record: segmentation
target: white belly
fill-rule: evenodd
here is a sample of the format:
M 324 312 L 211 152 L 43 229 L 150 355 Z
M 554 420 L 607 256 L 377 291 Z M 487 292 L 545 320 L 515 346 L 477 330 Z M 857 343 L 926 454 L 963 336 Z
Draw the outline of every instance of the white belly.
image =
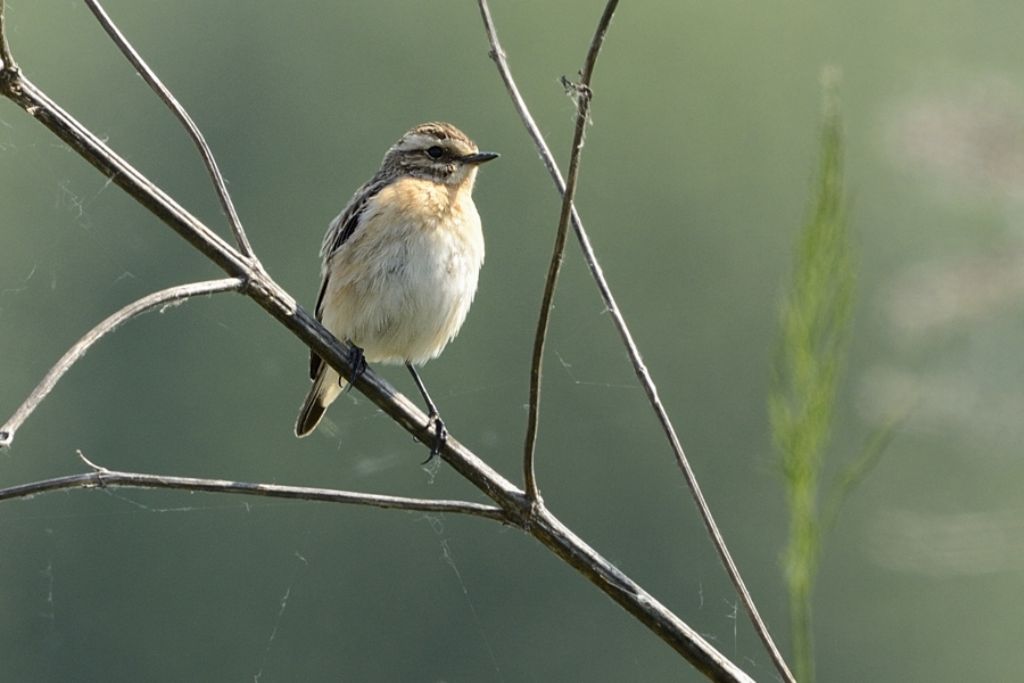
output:
M 483 243 L 476 209 L 463 216 L 458 229 L 440 229 L 410 222 L 383 232 L 400 238 L 380 239 L 382 232 L 367 224 L 365 234 L 356 236 L 338 252 L 327 266 L 330 276 L 322 311 L 323 324 L 341 339 L 350 341 L 363 349 L 367 362 L 419 364 L 437 356 L 461 328 L 477 288 L 478 275 L 483 259 Z

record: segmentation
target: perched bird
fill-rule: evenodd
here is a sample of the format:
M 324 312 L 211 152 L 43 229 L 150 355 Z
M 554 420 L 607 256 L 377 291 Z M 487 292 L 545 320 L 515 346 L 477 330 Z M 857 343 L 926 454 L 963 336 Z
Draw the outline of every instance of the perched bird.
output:
M 451 124 L 434 122 L 413 127 L 388 150 L 377 173 L 356 192 L 342 212 L 331 222 L 321 247 L 323 279 L 315 309 L 317 319 L 338 338 L 352 345 L 352 363 L 358 375 L 368 362 L 405 363 L 425 401 L 437 436 L 430 455 L 436 455 L 448 433 L 415 367 L 439 355 L 460 330 L 473 299 L 484 258 L 484 245 L 480 218 L 471 196 L 478 166 L 499 156 L 495 153 L 482 151 L 462 132 Z M 327 408 L 348 384 L 315 353 L 311 353 L 309 374 L 314 383 L 300 411 L 294 430 L 297 437 L 305 437 L 317 426 Z

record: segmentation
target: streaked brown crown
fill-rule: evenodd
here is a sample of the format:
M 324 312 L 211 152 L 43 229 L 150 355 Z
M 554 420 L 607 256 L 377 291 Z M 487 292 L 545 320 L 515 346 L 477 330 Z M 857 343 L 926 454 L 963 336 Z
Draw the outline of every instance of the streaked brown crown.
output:
M 389 150 L 383 160 L 380 175 L 410 175 L 445 183 L 458 185 L 469 178 L 477 165 L 497 155 L 483 155 L 488 158 L 475 158 L 479 151 L 477 145 L 463 132 L 451 124 L 442 122 L 427 122 L 408 130 Z

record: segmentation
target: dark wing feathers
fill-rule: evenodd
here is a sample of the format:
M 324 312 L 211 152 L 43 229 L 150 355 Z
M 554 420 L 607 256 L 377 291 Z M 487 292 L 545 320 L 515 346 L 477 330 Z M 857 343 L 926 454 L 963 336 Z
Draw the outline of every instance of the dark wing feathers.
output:
M 320 253 L 323 260 L 323 278 L 316 301 L 315 312 L 317 320 L 322 320 L 322 307 L 329 277 L 327 266 L 331 258 L 347 241 L 354 233 L 370 200 L 380 192 L 387 183 L 376 177 L 360 188 L 340 214 L 331 222 L 323 240 Z M 315 380 L 324 362 L 316 353 L 311 351 L 310 356 L 310 378 Z

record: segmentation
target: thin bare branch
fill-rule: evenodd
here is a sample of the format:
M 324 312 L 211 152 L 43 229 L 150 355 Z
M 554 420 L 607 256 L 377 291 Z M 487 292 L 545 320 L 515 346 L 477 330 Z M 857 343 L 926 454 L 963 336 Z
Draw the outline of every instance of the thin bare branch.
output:
M 348 348 L 336 339 L 265 272 L 246 259 L 61 108 L 19 72 L 0 82 L 0 92 L 40 122 L 70 147 L 224 271 L 245 281 L 244 293 L 341 374 L 351 375 Z M 537 509 L 524 493 L 450 435 L 442 448 L 440 457 L 503 509 L 508 523 L 524 529 L 630 613 L 713 681 L 749 681 L 753 680 L 657 600 L 567 529 L 547 509 Z M 369 369 L 356 382 L 354 387 L 424 445 L 434 443 L 435 433 L 424 412 Z
M 562 77 L 566 87 L 576 102 L 577 112 L 566 187 L 564 192 L 554 245 L 544 288 L 535 337 L 531 366 L 528 419 L 524 448 L 524 476 L 527 495 L 533 500 L 540 502 L 540 495 L 535 472 L 535 457 L 539 417 L 544 350 L 554 296 L 563 259 L 569 221 L 578 180 L 579 166 L 592 96 L 590 85 L 594 67 L 617 4 L 619 0 L 608 0 L 590 45 L 578 83 L 570 83 Z
M 499 41 L 489 6 L 486 0 L 478 0 L 478 4 L 491 50 L 489 55 L 497 66 L 499 74 L 528 133 L 540 153 L 541 159 L 555 183 L 560 193 L 565 193 L 565 184 L 553 154 L 534 119 L 513 78 L 507 61 L 507 57 Z M 574 229 L 580 223 L 574 207 L 572 210 Z
M 68 489 L 93 488 L 175 489 L 193 492 L 221 493 L 371 506 L 381 508 L 440 513 L 447 512 L 465 514 L 503 522 L 508 521 L 502 509 L 496 506 L 456 500 L 436 500 L 373 494 L 321 488 L 242 482 L 227 480 L 170 476 L 108 470 L 93 463 L 80 454 L 78 455 L 92 468 L 92 472 L 52 478 L 0 489 L 0 501 L 31 497 L 43 493 Z
M 203 135 L 188 113 L 115 25 L 97 0 L 85 0 L 87 5 L 111 39 L 144 79 L 173 113 L 184 127 L 197 147 L 210 176 L 223 209 L 227 215 L 231 229 L 243 256 L 256 262 L 256 258 L 226 186 L 224 179 L 213 154 Z
M 95 343 L 127 321 L 145 312 L 155 308 L 177 304 L 193 297 L 228 291 L 238 291 L 245 283 L 237 277 L 182 285 L 155 292 L 127 305 L 94 327 L 74 344 L 50 370 L 39 384 L 5 424 L 0 429 L 0 449 L 9 446 L 22 423 L 30 416 L 63 376 Z
M 715 548 L 743 604 L 754 627 L 783 679 L 789 683 L 795 682 L 793 676 L 760 615 L 718 528 L 672 423 L 660 399 L 657 389 L 605 278 L 579 214 L 573 205 L 571 209 L 572 225 L 589 269 L 625 347 L 636 374 L 661 425 Z M 499 41 L 487 0 L 477 0 L 491 49 L 489 54 L 494 62 L 525 127 L 533 140 L 560 194 L 566 195 L 567 187 L 555 160 L 515 83 L 504 51 Z

